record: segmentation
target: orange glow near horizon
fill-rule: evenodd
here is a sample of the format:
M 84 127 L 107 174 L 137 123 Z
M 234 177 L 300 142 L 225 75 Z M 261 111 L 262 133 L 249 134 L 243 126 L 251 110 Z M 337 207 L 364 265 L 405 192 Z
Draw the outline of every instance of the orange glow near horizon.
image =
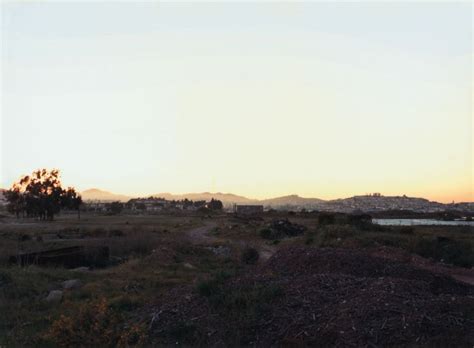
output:
M 226 192 L 258 199 L 294 194 L 325 199 L 341 198 L 373 192 L 424 198 L 444 202 L 473 201 L 473 78 L 472 3 L 376 2 L 227 3 L 81 2 L 2 2 L 3 13 L 1 153 L 0 186 L 9 187 L 21 174 L 39 168 L 60 168 L 65 182 L 83 190 L 93 187 L 116 193 L 143 196 L 159 193 Z

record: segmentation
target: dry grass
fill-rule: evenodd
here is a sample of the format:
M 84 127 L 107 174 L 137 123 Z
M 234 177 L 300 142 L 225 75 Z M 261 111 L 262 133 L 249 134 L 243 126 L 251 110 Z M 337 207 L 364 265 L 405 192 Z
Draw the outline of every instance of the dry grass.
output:
M 471 232 L 463 229 L 415 227 L 411 232 L 389 228 L 365 231 L 344 225 L 319 227 L 315 218 L 290 217 L 291 222 L 306 225 L 309 229 L 307 235 L 275 243 L 263 240 L 257 232 L 275 217 L 266 217 L 262 220 L 248 223 L 227 217 L 213 217 L 218 226 L 209 233 L 213 238 L 210 247 L 222 245 L 231 248 L 227 256 L 215 255 L 208 245 L 194 245 L 189 243 L 184 232 L 203 224 L 201 217 L 157 216 L 98 216 L 85 214 L 79 222 L 75 216 L 61 216 L 54 222 L 17 221 L 11 218 L 2 219 L 0 226 L 0 313 L 8 313 L 0 316 L 0 346 L 45 345 L 51 343 L 44 338 L 43 333 L 50 331 L 52 323 L 56 321 L 56 333 L 61 337 L 61 322 L 67 330 L 69 321 L 58 321 L 61 314 L 71 319 L 80 314 L 79 307 L 88 302 L 93 309 L 100 297 L 106 300 L 107 311 L 120 312 L 120 324 L 133 322 L 140 310 L 151 305 L 161 296 L 178 287 L 200 288 L 196 284 L 206 284 L 223 274 L 233 275 L 246 270 L 252 270 L 255 253 L 251 253 L 249 260 L 244 256 L 246 248 L 254 248 L 259 251 L 266 247 L 277 249 L 292 244 L 305 243 L 319 245 L 355 246 L 390 245 L 421 253 L 434 251 L 439 253 L 445 250 L 433 244 L 416 246 L 417 238 L 438 242 L 437 237 L 447 237 L 463 245 L 472 246 L 473 237 Z M 38 250 L 79 244 L 84 245 L 106 245 L 110 247 L 111 257 L 121 259 L 114 266 L 78 274 L 62 268 L 19 267 L 6 265 L 6 260 L 9 255 L 24 251 Z M 61 281 L 74 278 L 80 278 L 85 285 L 77 290 L 65 292 L 63 302 L 56 306 L 46 305 L 44 299 L 50 290 L 61 288 Z M 251 292 L 243 297 L 257 301 L 262 294 Z M 219 301 L 232 303 L 235 299 L 220 296 Z M 22 242 L 18 237 L 24 235 L 28 236 Z M 36 236 L 43 236 L 43 241 L 37 240 Z
M 72 217 L 61 217 L 53 223 L 25 222 L 11 219 L 12 224 L 0 224 L 0 336 L 0 346 L 44 345 L 67 342 L 67 333 L 72 320 L 89 315 L 80 311 L 82 304 L 89 303 L 92 308 L 100 297 L 108 304 L 106 311 L 120 314 L 120 326 L 133 321 L 134 313 L 141 308 L 154 302 L 157 297 L 174 287 L 193 284 L 222 269 L 239 267 L 239 260 L 223 259 L 202 246 L 193 246 L 188 243 L 183 232 L 202 224 L 201 218 L 168 216 L 99 217 L 86 215 L 80 222 Z M 62 268 L 32 266 L 23 268 L 6 265 L 6 258 L 13 253 L 66 246 L 71 244 L 88 246 L 109 245 L 112 258 L 119 257 L 122 261 L 113 266 L 84 273 L 75 273 Z M 61 289 L 61 284 L 64 280 L 78 278 L 85 284 L 80 289 L 65 291 L 63 301 L 57 305 L 45 304 L 44 299 L 50 290 Z M 18 241 L 18 236 L 24 234 L 33 236 L 22 242 Z M 45 239 L 40 242 L 33 237 L 41 233 Z M 85 335 L 92 334 L 86 330 Z

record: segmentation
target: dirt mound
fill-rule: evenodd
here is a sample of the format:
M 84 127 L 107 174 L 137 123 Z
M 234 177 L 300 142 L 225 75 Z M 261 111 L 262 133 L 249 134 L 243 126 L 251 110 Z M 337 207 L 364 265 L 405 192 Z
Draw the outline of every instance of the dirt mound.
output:
M 450 265 L 439 263 L 433 260 L 427 259 L 415 254 L 411 254 L 405 250 L 393 248 L 391 247 L 381 246 L 374 249 L 369 250 L 370 254 L 374 256 L 386 259 L 409 263 L 421 269 L 427 270 L 434 273 L 446 275 L 465 283 L 474 285 L 474 268 L 457 267 Z
M 324 248 L 320 249 L 314 248 L 289 248 L 278 253 L 267 262 L 262 269 L 283 276 L 294 274 L 301 276 L 316 274 L 342 274 L 370 278 L 378 278 L 382 277 L 397 278 L 427 282 L 429 284 L 437 284 L 445 287 L 450 291 L 456 293 L 460 292 L 464 294 L 469 291 L 469 287 L 458 283 L 447 277 L 433 273 L 427 270 L 421 269 L 410 264 L 397 260 L 392 260 L 385 258 L 380 258 L 361 250 L 342 249 Z M 449 287 L 444 285 L 449 283 Z
M 375 257 L 361 251 L 294 247 L 279 251 L 254 273 L 210 284 L 200 295 L 195 289 L 182 290 L 181 296 L 173 295 L 153 309 L 154 318 L 152 327 L 156 343 L 179 343 L 210 345 L 266 345 L 291 344 L 333 346 L 471 346 L 474 342 L 474 288 L 401 262 Z

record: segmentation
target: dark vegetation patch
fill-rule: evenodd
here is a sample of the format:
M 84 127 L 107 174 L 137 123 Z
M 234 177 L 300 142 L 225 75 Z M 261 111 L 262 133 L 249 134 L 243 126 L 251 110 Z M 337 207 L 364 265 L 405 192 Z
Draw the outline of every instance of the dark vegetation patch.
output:
M 274 219 L 266 226 L 260 230 L 260 236 L 265 239 L 269 239 L 273 240 L 292 237 L 298 236 L 302 234 L 307 230 L 305 226 L 290 222 L 288 219 Z
M 308 245 L 313 245 L 321 247 L 340 247 L 359 248 L 385 246 L 399 248 L 418 255 L 448 264 L 469 268 L 474 266 L 474 242 L 471 226 L 452 226 L 448 228 L 441 226 L 382 226 L 374 224 L 367 220 L 365 215 L 354 215 L 325 213 L 318 216 L 318 223 L 315 228 L 307 230 L 303 242 Z
M 259 258 L 259 253 L 256 248 L 248 247 L 244 249 L 241 254 L 241 261 L 246 264 L 256 264 Z
M 126 325 L 122 312 L 110 305 L 104 297 L 98 300 L 87 301 L 83 304 L 71 314 L 62 315 L 55 321 L 41 338 L 44 344 L 50 342 L 62 347 L 91 347 L 96 346 L 109 347 L 137 345 L 143 345 L 146 340 L 146 326 L 142 323 L 137 323 Z

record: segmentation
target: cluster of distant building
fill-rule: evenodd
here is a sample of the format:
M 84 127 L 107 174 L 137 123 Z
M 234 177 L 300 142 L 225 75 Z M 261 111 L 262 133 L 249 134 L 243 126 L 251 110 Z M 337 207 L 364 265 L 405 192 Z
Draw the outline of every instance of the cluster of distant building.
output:
M 151 197 L 147 198 L 142 198 L 130 199 L 127 203 L 96 201 L 86 201 L 82 210 L 93 212 L 107 212 L 112 210 L 114 205 L 120 204 L 122 210 L 134 213 L 141 213 L 146 212 L 150 213 L 164 211 L 195 211 L 201 208 L 206 208 L 209 202 L 203 201 L 193 201 L 185 199 L 183 200 L 167 200 L 163 198 L 155 197 Z
M 150 197 L 148 198 L 142 198 L 132 199 L 125 203 L 118 202 L 88 201 L 84 203 L 82 210 L 85 211 L 103 213 L 112 212 L 118 205 L 120 211 L 124 211 L 130 213 L 151 213 L 166 212 L 187 211 L 192 212 L 204 208 L 212 209 L 212 201 L 208 202 L 203 200 L 195 201 L 185 199 L 183 200 L 168 200 L 161 198 Z M 264 205 L 239 205 L 235 204 L 231 206 L 227 206 L 226 211 L 244 215 L 249 215 L 264 213 Z
M 270 208 L 278 209 L 299 211 L 303 210 L 312 211 L 316 210 L 321 211 L 350 213 L 355 212 L 377 212 L 401 210 L 406 210 L 421 213 L 431 213 L 442 212 L 448 210 L 452 210 L 474 212 L 474 203 L 472 202 L 446 204 L 432 201 L 422 198 L 407 197 L 406 195 L 400 196 L 384 196 L 378 192 L 373 194 L 361 195 L 343 199 L 339 199 L 328 201 L 323 201 L 316 203 L 296 205 L 285 205 L 273 206 Z M 266 209 L 271 207 L 265 207 Z
M 386 197 L 378 193 L 376 194 L 359 196 L 355 196 L 350 198 L 328 202 L 326 206 L 328 210 L 335 211 L 349 212 L 354 210 L 367 211 L 405 210 L 409 210 L 419 212 L 437 212 L 446 210 L 446 205 L 438 202 L 432 202 L 426 199 L 420 198 L 412 198 L 405 195 L 401 196 L 394 196 Z

